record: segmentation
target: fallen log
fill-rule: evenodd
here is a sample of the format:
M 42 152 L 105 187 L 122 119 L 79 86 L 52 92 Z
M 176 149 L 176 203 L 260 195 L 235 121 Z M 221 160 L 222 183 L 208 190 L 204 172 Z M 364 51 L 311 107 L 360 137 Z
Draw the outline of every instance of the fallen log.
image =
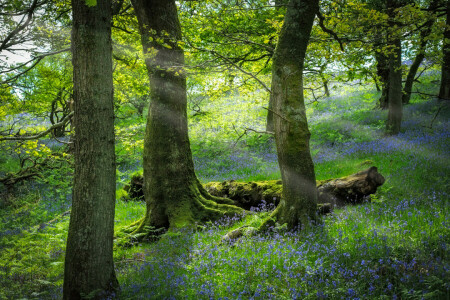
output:
M 385 179 L 378 171 L 376 167 L 372 167 L 351 175 L 335 179 L 317 181 L 319 212 L 321 214 L 327 213 L 334 207 L 341 207 L 350 204 L 357 204 L 366 201 L 370 201 L 370 195 L 375 193 L 378 187 L 384 183 Z M 249 210 L 253 207 L 270 206 L 275 207 L 280 201 L 282 193 L 282 180 L 276 180 L 249 182 L 239 182 L 231 180 L 220 182 L 209 182 L 204 185 L 205 188 L 211 195 L 228 198 L 234 200 L 236 206 Z M 142 187 L 143 181 L 142 177 L 135 176 L 124 190 L 128 190 L 134 199 L 143 200 Z

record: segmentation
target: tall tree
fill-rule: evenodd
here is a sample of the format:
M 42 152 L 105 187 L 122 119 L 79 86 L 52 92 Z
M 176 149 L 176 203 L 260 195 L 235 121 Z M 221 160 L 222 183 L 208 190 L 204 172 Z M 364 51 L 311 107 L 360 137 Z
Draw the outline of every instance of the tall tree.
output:
M 233 203 L 231 200 L 214 197 L 208 194 L 200 183 L 195 174 L 188 134 L 187 113 L 186 79 L 184 69 L 184 52 L 180 46 L 181 36 L 181 30 L 175 0 L 131 0 L 138 20 L 146 65 L 150 81 L 151 101 L 148 114 L 144 146 L 144 192 L 147 208 L 145 217 L 135 224 L 137 228 L 130 227 L 135 231 L 144 231 L 149 227 L 174 229 L 204 221 L 216 219 L 227 213 L 241 212 L 239 208 L 229 205 Z
M 402 117 L 402 79 L 401 56 L 401 40 L 400 36 L 401 34 L 399 26 L 396 22 L 395 18 L 396 14 L 396 9 L 401 6 L 401 0 L 387 0 L 387 12 L 389 17 L 388 20 L 389 29 L 388 36 L 388 42 L 389 52 L 388 56 L 389 62 L 389 72 L 388 109 L 389 107 L 388 118 L 386 124 L 386 129 L 389 134 L 397 134 L 400 132 Z
M 303 71 L 306 52 L 315 16 L 319 8 L 319 0 L 291 0 L 288 4 L 284 22 L 273 58 L 272 74 L 273 112 L 275 135 L 278 158 L 283 185 L 283 194 L 282 200 L 272 216 L 278 223 L 287 225 L 291 229 L 298 227 L 308 226 L 310 220 L 315 219 L 315 215 L 317 203 L 317 194 L 314 167 L 310 152 L 309 144 L 310 134 L 307 121 L 303 92 Z
M 270 91 L 267 113 L 266 122 L 266 131 L 271 132 L 275 131 L 274 130 L 273 110 L 273 101 L 274 103 L 272 91 L 271 93 Z M 283 6 L 287 4 L 288 0 L 275 0 L 275 8 L 279 11 Z
M 402 100 L 403 104 L 409 104 L 412 92 L 412 88 L 417 72 L 425 57 L 425 53 L 428 42 L 428 38 L 432 30 L 432 27 L 435 22 L 436 17 L 435 13 L 437 8 L 438 8 L 439 2 L 438 0 L 431 0 L 431 1 L 427 10 L 430 12 L 427 19 L 420 30 L 419 35 L 419 43 L 416 55 L 410 67 L 408 72 L 403 90 L 403 96 Z
M 118 282 L 115 275 L 113 260 L 113 245 L 115 198 L 115 151 L 113 93 L 111 47 L 111 0 L 97 0 L 95 6 L 87 6 L 86 0 L 72 0 L 73 16 L 72 46 L 74 73 L 74 110 L 75 142 L 74 150 L 75 168 L 73 188 L 73 201 L 66 250 L 63 295 L 63 299 L 105 299 L 112 296 L 118 288 Z
M 444 32 L 443 47 L 443 61 L 441 75 L 441 82 L 439 96 L 440 99 L 450 100 L 450 1 L 447 1 L 446 8 L 446 27 Z

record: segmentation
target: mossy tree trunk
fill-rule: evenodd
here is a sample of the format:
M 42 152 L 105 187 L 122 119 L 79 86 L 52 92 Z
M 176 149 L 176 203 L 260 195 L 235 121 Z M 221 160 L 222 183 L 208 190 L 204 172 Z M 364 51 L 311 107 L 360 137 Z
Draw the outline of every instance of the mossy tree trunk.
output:
M 72 208 L 68 233 L 65 261 L 63 299 L 100 299 L 113 298 L 118 286 L 113 263 L 113 244 L 115 201 L 115 182 L 116 178 L 114 130 L 111 29 L 111 0 L 97 0 L 96 5 L 89 7 L 84 0 L 72 0 L 73 24 L 72 39 L 74 94 L 75 107 L 74 112 L 75 137 L 74 144 L 75 171 L 74 176 Z
M 435 17 L 434 15 L 422 25 L 423 27 L 420 32 L 420 37 L 419 48 L 417 49 L 417 53 L 411 65 L 407 75 L 404 87 L 403 92 L 402 100 L 403 104 L 409 104 L 411 96 L 413 83 L 414 83 L 415 77 L 420 66 L 425 57 L 425 53 L 428 40 L 428 36 L 430 35 L 433 25 L 435 21 Z M 438 4 L 438 0 L 434 0 L 430 2 L 428 10 L 432 11 L 436 10 Z
M 271 92 L 269 96 L 269 101 L 268 105 L 266 123 L 266 131 L 270 132 L 274 132 L 274 126 L 273 101 L 273 96 Z M 289 0 L 275 0 L 274 5 L 275 3 L 275 9 L 280 12 L 280 11 L 284 10 L 286 5 L 287 5 Z
M 443 100 L 450 100 L 450 1 L 448 1 L 446 5 L 446 28 L 444 32 L 443 49 L 443 62 L 441 74 L 441 83 L 440 87 L 439 98 Z
M 150 81 L 151 101 L 148 114 L 144 145 L 144 192 L 147 208 L 145 217 L 136 224 L 135 232 L 144 231 L 146 226 L 174 229 L 204 221 L 216 219 L 227 213 L 240 213 L 242 209 L 229 205 L 232 201 L 211 196 L 204 189 L 195 175 L 188 134 L 187 117 L 187 111 L 186 80 L 184 70 L 184 53 L 179 44 L 181 40 L 181 29 L 177 14 L 175 0 L 159 1 L 131 0 L 138 20 L 146 65 Z
M 315 219 L 317 203 L 317 194 L 314 167 L 310 153 L 309 144 L 310 134 L 307 123 L 303 92 L 303 72 L 305 55 L 314 19 L 318 9 L 318 0 L 291 0 L 288 5 L 283 25 L 273 59 L 272 75 L 273 111 L 276 145 L 283 186 L 283 198 L 272 216 L 278 223 L 287 225 L 291 229 L 308 225 L 311 219 Z
M 388 25 L 390 25 L 388 36 L 388 47 L 389 55 L 388 53 L 389 63 L 389 87 L 388 116 L 386 124 L 386 130 L 388 134 L 394 135 L 399 133 L 401 128 L 402 114 L 402 78 L 401 55 L 401 43 L 400 34 L 398 26 L 394 21 L 396 12 L 395 9 L 399 7 L 400 3 L 396 0 L 387 0 L 387 7 L 389 19 L 388 20 Z

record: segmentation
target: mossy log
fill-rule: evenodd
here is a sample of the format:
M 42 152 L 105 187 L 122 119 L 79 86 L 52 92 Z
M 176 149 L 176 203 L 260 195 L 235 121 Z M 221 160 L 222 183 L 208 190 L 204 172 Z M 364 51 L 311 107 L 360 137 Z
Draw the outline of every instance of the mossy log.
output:
M 336 207 L 341 207 L 350 204 L 357 204 L 366 201 L 370 201 L 370 195 L 375 193 L 378 187 L 385 183 L 385 179 L 378 171 L 376 167 L 370 167 L 370 168 L 351 175 L 339 178 L 322 181 L 318 181 L 317 184 L 319 194 L 318 201 L 320 203 L 329 203 Z
M 319 208 L 319 213 L 327 213 L 330 207 L 341 207 L 350 204 L 357 204 L 370 200 L 370 195 L 375 193 L 378 187 L 384 183 L 385 179 L 378 171 L 376 167 L 372 167 L 351 175 L 335 179 L 317 181 L 318 196 Z M 263 205 L 276 207 L 281 199 L 282 189 L 282 180 L 276 180 L 249 182 L 239 182 L 231 180 L 220 182 L 210 182 L 204 185 L 207 192 L 214 196 L 228 198 L 234 201 L 234 205 L 238 206 L 249 211 L 251 207 L 259 207 Z M 143 200 L 142 187 L 142 177 L 134 176 L 129 185 L 124 189 L 128 190 L 131 198 L 136 199 Z
M 362 202 L 368 200 L 370 195 L 375 193 L 378 187 L 384 183 L 385 179 L 378 171 L 376 167 L 372 167 L 351 175 L 335 179 L 317 181 L 318 197 L 318 203 L 323 204 L 330 203 L 332 207 L 341 207 L 350 204 L 357 204 Z M 265 205 L 278 205 L 282 192 L 282 184 L 281 180 L 262 181 L 254 182 L 237 182 L 232 180 L 221 182 L 210 182 L 205 185 L 206 190 L 211 194 L 216 196 L 229 198 L 236 201 L 236 205 L 248 210 L 252 207 L 258 207 L 264 199 Z

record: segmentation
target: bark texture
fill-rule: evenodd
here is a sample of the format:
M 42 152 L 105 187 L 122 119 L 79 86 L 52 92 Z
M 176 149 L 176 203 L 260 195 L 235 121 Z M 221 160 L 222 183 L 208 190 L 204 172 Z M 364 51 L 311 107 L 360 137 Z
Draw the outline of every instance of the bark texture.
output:
M 273 111 L 273 98 L 272 93 L 270 93 L 269 98 L 267 113 L 266 124 L 266 131 L 270 132 L 274 132 L 274 128 Z M 278 12 L 279 11 L 284 8 L 287 4 L 289 0 L 275 0 L 275 8 Z
M 381 95 L 379 101 L 379 108 L 383 109 L 383 110 L 388 108 L 389 98 L 389 61 L 387 55 L 382 51 L 375 51 L 375 59 L 377 63 L 377 75 L 379 79 L 381 87 Z M 382 44 L 374 44 L 375 49 L 382 49 Z
M 393 49 L 389 56 L 389 89 L 388 118 L 386 124 L 386 129 L 388 134 L 396 135 L 400 132 L 402 119 L 402 80 L 401 57 L 401 43 L 400 39 L 395 39 L 392 43 Z
M 216 219 L 227 213 L 233 214 L 241 211 L 241 209 L 230 205 L 232 201 L 211 196 L 204 189 L 195 175 L 188 135 L 187 114 L 186 78 L 184 72 L 184 54 L 179 44 L 181 40 L 181 29 L 177 14 L 177 8 L 174 0 L 132 0 L 138 21 L 146 64 L 150 81 L 151 99 L 148 115 L 144 146 L 144 192 L 147 208 L 145 217 L 136 224 L 134 231 L 143 231 L 149 227 L 174 229 L 204 221 Z
M 88 7 L 84 0 L 72 0 L 73 18 L 72 46 L 74 73 L 74 118 L 75 132 L 74 149 L 75 167 L 72 206 L 66 250 L 63 295 L 63 299 L 100 299 L 113 298 L 118 286 L 113 263 L 113 248 L 115 193 L 115 172 L 114 121 L 111 47 L 111 0 L 97 0 L 96 6 Z
M 389 52 L 388 56 L 389 62 L 389 77 L 388 106 L 389 110 L 386 125 L 386 130 L 388 134 L 395 135 L 399 133 L 401 128 L 402 114 L 402 79 L 401 56 L 401 42 L 399 29 L 395 22 L 396 9 L 401 6 L 401 2 L 397 0 L 387 0 L 388 20 L 388 24 L 390 27 L 388 35 L 388 40 Z
M 446 28 L 444 32 L 443 51 L 443 62 L 441 74 L 441 83 L 440 87 L 439 98 L 443 100 L 450 100 L 450 1 L 447 1 L 446 8 Z
M 297 227 L 308 226 L 310 221 L 315 219 L 317 203 L 317 194 L 315 179 L 314 167 L 310 153 L 309 144 L 310 134 L 307 123 L 303 92 L 303 75 L 304 61 L 314 19 L 319 7 L 318 0 L 291 0 L 288 5 L 283 25 L 273 59 L 272 78 L 273 113 L 276 144 L 279 164 L 283 183 L 283 196 L 280 204 L 274 212 L 272 217 L 282 224 L 286 223 L 288 228 L 292 229 Z

